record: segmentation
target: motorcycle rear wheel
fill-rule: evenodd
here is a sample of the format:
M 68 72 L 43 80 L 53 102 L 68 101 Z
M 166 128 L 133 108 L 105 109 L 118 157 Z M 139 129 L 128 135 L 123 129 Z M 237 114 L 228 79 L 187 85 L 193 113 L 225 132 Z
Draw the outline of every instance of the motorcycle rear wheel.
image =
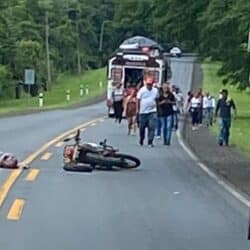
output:
M 78 172 L 91 172 L 93 171 L 93 167 L 92 167 L 89 165 L 84 164 L 80 163 L 66 163 L 63 167 L 63 168 L 65 171 Z

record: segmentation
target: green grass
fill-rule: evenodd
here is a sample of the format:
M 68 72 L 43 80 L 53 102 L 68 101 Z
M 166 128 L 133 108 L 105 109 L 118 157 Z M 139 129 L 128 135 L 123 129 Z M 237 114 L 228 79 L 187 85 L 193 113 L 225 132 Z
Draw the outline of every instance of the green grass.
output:
M 98 69 L 89 71 L 81 75 L 73 75 L 63 74 L 59 76 L 53 85 L 51 91 L 43 92 L 44 96 L 44 108 L 39 108 L 39 97 L 29 97 L 22 93 L 22 98 L 18 100 L 14 99 L 6 100 L 0 100 L 0 115 L 5 115 L 11 113 L 16 113 L 28 111 L 45 110 L 69 107 L 76 104 L 83 104 L 87 101 L 96 97 L 100 96 L 104 94 L 106 90 L 106 78 L 105 69 Z M 89 95 L 80 96 L 80 85 L 83 85 L 84 87 L 88 86 L 89 91 Z M 66 91 L 70 89 L 70 101 L 66 101 Z M 101 88 L 99 85 L 100 80 L 103 82 L 103 86 Z
M 231 143 L 235 144 L 239 148 L 249 156 L 250 156 L 250 114 L 250 95 L 246 91 L 242 91 L 238 90 L 235 86 L 229 85 L 224 86 L 222 83 L 222 78 L 217 75 L 217 72 L 220 66 L 220 63 L 204 63 L 202 66 L 204 74 L 203 89 L 206 91 L 208 91 L 216 97 L 218 97 L 219 90 L 223 88 L 227 88 L 229 92 L 230 97 L 233 98 L 237 106 L 238 114 L 237 119 L 233 121 L 231 132 Z M 212 130 L 213 133 L 218 133 L 218 128 L 216 125 Z

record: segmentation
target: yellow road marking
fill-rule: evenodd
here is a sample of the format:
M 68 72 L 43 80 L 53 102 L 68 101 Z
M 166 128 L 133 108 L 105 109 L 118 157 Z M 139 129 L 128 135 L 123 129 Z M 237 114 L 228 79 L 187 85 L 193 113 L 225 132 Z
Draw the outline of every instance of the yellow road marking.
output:
M 37 157 L 43 153 L 50 147 L 62 140 L 74 132 L 75 133 L 77 129 L 82 129 L 87 126 L 88 126 L 94 122 L 98 121 L 101 118 L 98 118 L 91 121 L 82 124 L 74 128 L 69 130 L 58 136 L 46 143 L 42 146 L 36 151 L 28 156 L 23 162 L 27 165 L 28 165 L 34 161 Z M 13 170 L 2 186 L 0 188 L 0 207 L 2 206 L 10 190 L 23 171 L 23 170 L 19 169 L 21 170 Z
M 70 137 L 68 136 L 72 134 L 73 133 L 77 133 L 75 132 L 79 129 L 85 128 L 84 127 L 88 126 L 94 122 L 95 122 L 99 119 L 94 119 L 94 120 L 84 123 L 74 128 L 69 130 L 53 139 L 50 141 L 46 143 L 40 148 L 32 154 L 27 157 L 23 162 L 28 165 L 29 164 L 33 161 L 41 154 L 45 151 L 51 146 L 62 140 L 66 137 Z
M 0 192 L 0 208 L 3 205 L 4 201 L 5 200 L 10 189 L 22 172 L 21 168 L 20 170 L 15 170 L 11 172 L 11 173 L 2 186 L 1 185 Z
M 93 123 L 89 125 L 92 127 L 98 125 L 95 123 L 97 122 L 93 122 Z
M 59 142 L 54 146 L 60 148 L 61 147 L 65 144 L 63 143 L 65 142 L 61 141 Z
M 16 199 L 13 203 L 11 207 L 7 216 L 8 219 L 11 220 L 19 220 L 22 214 L 23 209 L 25 202 L 23 199 Z
M 45 160 L 45 161 L 49 160 L 52 156 L 52 153 L 48 152 L 47 152 L 43 154 L 41 158 L 41 160 Z
M 28 172 L 30 173 L 28 174 L 25 180 L 28 181 L 32 182 L 33 181 L 36 179 L 40 171 L 39 169 L 32 169 Z
M 79 131 L 83 132 L 87 129 L 85 128 L 83 128 Z

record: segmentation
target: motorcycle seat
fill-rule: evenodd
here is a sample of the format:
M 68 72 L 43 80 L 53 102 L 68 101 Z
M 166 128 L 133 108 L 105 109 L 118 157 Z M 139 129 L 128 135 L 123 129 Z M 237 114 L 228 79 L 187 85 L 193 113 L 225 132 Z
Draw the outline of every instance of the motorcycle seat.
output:
M 95 144 L 88 143 L 83 145 L 80 147 L 85 148 L 90 151 L 95 152 L 103 152 L 104 151 L 102 146 L 101 148 L 99 145 Z

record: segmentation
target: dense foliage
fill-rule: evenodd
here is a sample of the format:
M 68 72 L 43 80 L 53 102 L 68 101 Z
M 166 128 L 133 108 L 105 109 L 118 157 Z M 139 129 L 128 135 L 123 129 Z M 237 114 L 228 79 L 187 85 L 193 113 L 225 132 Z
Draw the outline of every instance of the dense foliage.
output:
M 134 35 L 145 35 L 157 40 L 168 50 L 172 45 L 177 45 L 186 50 L 199 52 L 201 56 L 222 61 L 223 65 L 220 71 L 225 77 L 225 82 L 239 84 L 243 87 L 248 85 L 248 76 L 250 65 L 250 58 L 247 48 L 248 33 L 250 21 L 250 0 L 130 0 L 7 0 L 0 0 L 0 94 L 2 95 L 9 84 L 15 84 L 23 78 L 25 68 L 32 68 L 36 70 L 37 81 L 40 85 L 47 81 L 45 34 L 45 14 L 48 13 L 49 27 L 49 38 L 52 78 L 53 80 L 58 73 L 67 71 L 74 72 L 79 71 L 79 57 L 81 70 L 99 67 L 104 64 L 107 58 L 124 39 Z M 103 51 L 98 51 L 101 26 L 106 19 L 104 28 Z

